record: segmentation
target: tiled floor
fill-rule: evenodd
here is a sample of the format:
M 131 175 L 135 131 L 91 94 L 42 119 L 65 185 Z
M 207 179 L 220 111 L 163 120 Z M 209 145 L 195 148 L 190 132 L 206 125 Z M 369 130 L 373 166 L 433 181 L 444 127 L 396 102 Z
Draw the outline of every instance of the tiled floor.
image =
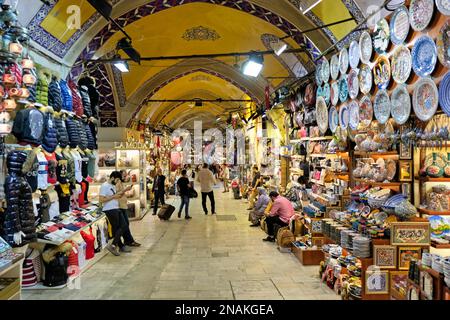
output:
M 266 235 L 258 228 L 250 228 L 247 219 L 246 203 L 241 200 L 233 200 L 231 192 L 224 195 L 218 187 L 215 191 L 218 216 L 225 215 L 234 215 L 237 220 L 222 220 L 210 215 L 206 216 L 201 212 L 201 199 L 195 199 L 191 204 L 192 220 L 177 219 L 176 213 L 169 222 L 162 222 L 150 213 L 141 221 L 132 223 L 132 229 L 135 237 L 143 246 L 119 257 L 108 254 L 91 268 L 82 274 L 78 289 L 27 291 L 23 293 L 23 299 L 189 299 L 324 299 L 340 299 L 335 293 L 318 280 L 318 266 L 303 267 L 292 254 L 280 253 L 274 244 L 261 241 Z M 166 202 L 178 205 L 179 201 L 172 197 Z

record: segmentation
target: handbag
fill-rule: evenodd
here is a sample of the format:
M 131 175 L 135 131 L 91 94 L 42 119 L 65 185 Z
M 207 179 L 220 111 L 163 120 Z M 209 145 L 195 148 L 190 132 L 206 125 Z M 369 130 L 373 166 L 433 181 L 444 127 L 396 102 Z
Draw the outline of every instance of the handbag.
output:
M 197 198 L 198 196 L 198 195 L 197 191 L 193 188 L 189 188 L 189 192 L 188 194 L 189 198 Z

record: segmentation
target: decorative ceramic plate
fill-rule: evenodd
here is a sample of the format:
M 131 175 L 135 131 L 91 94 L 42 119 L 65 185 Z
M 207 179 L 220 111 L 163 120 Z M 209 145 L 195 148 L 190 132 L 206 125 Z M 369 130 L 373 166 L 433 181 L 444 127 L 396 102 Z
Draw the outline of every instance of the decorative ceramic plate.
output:
M 395 82 L 401 84 L 405 83 L 408 79 L 411 73 L 412 65 L 412 59 L 411 54 L 408 48 L 404 45 L 400 45 L 395 49 L 392 59 L 391 66 L 392 76 Z
M 389 25 L 386 19 L 381 19 L 376 25 L 374 30 L 373 33 L 373 46 L 375 50 L 378 54 L 384 54 L 386 51 L 389 45 L 390 37 L 390 30 Z
M 441 107 L 442 110 L 449 116 L 450 116 L 450 71 L 446 73 L 439 86 L 439 103 Z
M 330 66 L 329 61 L 325 58 L 323 58 L 321 67 L 322 75 L 322 79 L 326 84 L 329 80 L 330 76 Z
M 349 49 L 349 62 L 350 66 L 352 69 L 356 69 L 358 66 L 360 60 L 359 43 L 355 40 L 351 42 Z
M 327 105 L 330 103 L 330 97 L 331 93 L 330 91 L 330 87 L 329 83 L 325 83 L 322 90 L 322 95 L 324 98 Z
M 409 33 L 410 28 L 409 15 L 408 9 L 404 6 L 400 6 L 402 7 L 397 8 L 392 17 L 390 21 L 390 30 L 391 40 L 393 44 L 398 45 L 402 44 L 406 39 Z
M 305 91 L 304 98 L 303 100 L 305 105 L 307 106 L 311 106 L 311 107 L 315 105 L 316 91 L 317 90 L 315 85 L 314 83 L 310 83 L 306 86 Z
M 349 74 L 348 77 L 348 85 L 349 95 L 351 99 L 355 99 L 358 95 L 359 91 L 359 85 L 358 72 L 354 69 L 352 69 Z
M 342 48 L 339 55 L 339 66 L 341 74 L 345 74 L 347 72 L 349 64 L 349 59 L 348 52 L 347 48 Z
M 378 88 L 382 90 L 387 88 L 389 84 L 391 75 L 391 71 L 389 59 L 384 55 L 380 55 L 377 60 L 373 69 L 374 81 Z
M 349 120 L 349 109 L 347 104 L 344 104 L 340 106 L 339 114 L 339 118 L 340 126 L 343 130 L 346 130 L 348 126 Z
M 435 44 L 432 38 L 426 35 L 423 35 L 417 40 L 412 50 L 412 66 L 415 73 L 421 77 L 425 77 L 430 75 L 434 70 L 436 65 L 437 59 L 437 49 Z
M 359 105 L 358 101 L 354 100 L 352 100 L 349 104 L 349 127 L 353 130 L 357 130 L 360 121 L 359 116 Z
M 345 102 L 348 98 L 348 89 L 347 76 L 346 74 L 342 74 L 340 79 L 339 82 L 339 99 L 341 103 Z
M 330 90 L 330 96 L 331 104 L 334 106 L 338 103 L 339 99 L 339 85 L 338 81 L 333 81 L 335 82 L 332 82 Z
M 359 128 L 362 129 L 369 127 L 373 119 L 373 108 L 372 104 L 371 99 L 369 96 L 365 96 L 360 100 L 359 105 Z
M 317 88 L 316 95 L 316 103 L 318 99 L 318 98 L 323 96 L 323 90 L 322 86 L 320 86 Z
M 412 0 L 409 8 L 410 24 L 414 31 L 421 31 L 425 29 L 429 24 L 433 16 L 434 6 L 434 0 Z
M 450 69 L 450 20 L 447 20 L 447 21 L 442 27 L 436 39 L 436 42 L 439 60 L 443 66 L 444 65 L 447 69 Z M 448 0 L 449 4 L 450 6 L 450 0 L 449 2 Z
M 437 110 L 439 98 L 438 91 L 436 85 L 432 79 L 428 78 L 422 78 L 416 82 L 415 87 L 413 94 L 413 108 L 416 115 L 419 119 L 423 121 L 427 121 L 431 119 Z
M 321 133 L 323 134 L 327 131 L 328 127 L 328 112 L 327 105 L 324 98 L 320 96 L 316 102 L 316 118 L 317 124 Z
M 330 74 L 332 79 L 335 80 L 338 78 L 339 74 L 339 58 L 337 54 L 336 54 L 332 56 L 330 66 Z
M 316 83 L 319 87 L 323 82 L 322 75 L 322 61 L 319 61 L 316 66 Z
M 332 133 L 335 133 L 337 128 L 339 124 L 339 115 L 335 107 L 333 106 L 332 106 L 329 111 L 328 118 L 329 116 L 329 126 Z
M 386 90 L 380 90 L 376 95 L 374 101 L 374 113 L 375 117 L 378 121 L 381 124 L 385 124 L 388 120 L 390 116 L 391 110 L 391 104 L 389 96 Z
M 372 40 L 370 34 L 366 31 L 365 31 L 361 34 L 359 42 L 360 54 L 360 59 L 362 63 L 369 64 L 372 56 L 373 51 Z
M 369 66 L 370 65 L 364 64 L 360 66 L 359 73 L 359 80 L 360 90 L 363 94 L 367 94 L 371 92 L 373 82 L 372 71 Z
M 391 95 L 391 114 L 395 122 L 400 125 L 404 124 L 409 119 L 411 110 L 411 101 L 410 96 L 407 89 L 405 85 L 398 85 Z
M 450 16 L 450 1 L 448 0 L 436 0 L 435 2 L 438 9 L 443 15 Z

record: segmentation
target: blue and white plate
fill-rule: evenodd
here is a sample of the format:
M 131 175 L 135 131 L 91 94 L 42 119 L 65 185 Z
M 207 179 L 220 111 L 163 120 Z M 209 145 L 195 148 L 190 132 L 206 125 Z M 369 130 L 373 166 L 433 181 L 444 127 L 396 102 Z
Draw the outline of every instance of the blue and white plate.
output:
M 395 122 L 400 125 L 404 124 L 409 119 L 411 111 L 411 99 L 407 89 L 405 85 L 398 85 L 391 95 L 391 114 Z
M 348 77 L 348 85 L 349 95 L 351 99 L 355 99 L 358 95 L 359 93 L 359 83 L 358 74 L 357 70 L 353 69 L 352 69 L 349 74 Z
M 412 50 L 412 66 L 415 73 L 421 77 L 425 77 L 430 75 L 434 71 L 438 57 L 437 52 L 437 48 L 432 38 L 426 35 L 423 35 L 417 40 Z
M 335 107 L 333 105 L 329 110 L 328 116 L 329 118 L 329 127 L 333 134 L 336 130 L 339 125 L 339 115 Z
M 394 207 L 404 201 L 407 198 L 402 194 L 396 194 L 388 199 L 384 204 L 386 206 L 390 206 Z
M 450 16 L 450 1 L 448 0 L 436 0 L 435 2 L 438 9 L 443 15 Z
M 330 66 L 329 61 L 325 58 L 323 58 L 321 68 L 322 74 L 322 78 L 323 82 L 327 83 L 329 81 L 330 75 Z
M 330 103 L 330 98 L 331 92 L 329 83 L 325 83 L 322 90 L 322 95 L 324 98 L 327 105 Z
M 409 33 L 410 27 L 409 16 L 409 12 L 405 5 L 397 8 L 392 17 L 390 21 L 390 32 L 391 40 L 393 44 L 398 45 L 402 44 L 406 39 Z
M 316 95 L 316 100 L 320 97 L 324 96 L 323 95 L 323 90 L 322 86 L 320 86 L 317 88 Z
M 442 110 L 449 116 L 450 116 L 450 71 L 446 73 L 439 86 L 439 102 Z
M 345 130 L 348 128 L 349 120 L 349 109 L 347 104 L 343 104 L 340 106 L 339 115 L 339 120 L 341 129 Z
M 359 102 L 355 100 L 352 100 L 349 104 L 349 127 L 353 130 L 357 130 L 360 121 L 359 116 Z
M 438 54 L 439 61 L 448 69 L 450 69 L 450 19 L 444 23 L 444 24 L 440 30 L 440 31 L 436 39 L 436 43 Z M 449 2 L 450 4 L 450 0 L 448 0 Z
M 350 66 L 352 69 L 356 69 L 358 66 L 360 61 L 360 57 L 359 44 L 356 40 L 352 41 L 349 47 L 349 62 Z
M 340 79 L 339 82 L 339 99 L 341 103 L 345 102 L 348 98 L 348 87 L 347 76 L 346 74 L 342 74 Z
M 338 81 L 334 81 L 333 83 L 332 81 L 330 92 L 330 97 L 331 103 L 333 106 L 337 105 L 337 104 L 339 100 L 339 83 Z
M 341 74 L 345 74 L 347 72 L 349 65 L 349 57 L 347 48 L 342 48 L 339 55 L 339 65 Z
M 331 77 L 333 80 L 337 80 L 339 75 L 339 58 L 337 54 L 336 54 L 332 56 L 330 64 L 330 73 Z
M 316 66 L 316 83 L 319 87 L 323 82 L 322 75 L 322 68 L 321 70 L 322 65 L 322 61 L 319 61 Z
M 389 45 L 390 37 L 390 30 L 389 25 L 386 19 L 381 19 L 376 25 L 373 34 L 372 38 L 373 42 L 373 47 L 378 54 L 384 54 L 386 51 Z
M 413 108 L 416 115 L 420 120 L 425 122 L 430 120 L 436 112 L 438 106 L 439 100 L 439 95 L 437 87 L 434 81 L 430 78 L 422 78 L 416 82 L 413 94 Z
M 375 118 L 377 119 L 380 124 L 385 124 L 388 120 L 390 116 L 391 112 L 391 104 L 389 96 L 386 90 L 381 90 L 377 92 L 377 93 L 374 100 L 374 106 L 373 104 Z

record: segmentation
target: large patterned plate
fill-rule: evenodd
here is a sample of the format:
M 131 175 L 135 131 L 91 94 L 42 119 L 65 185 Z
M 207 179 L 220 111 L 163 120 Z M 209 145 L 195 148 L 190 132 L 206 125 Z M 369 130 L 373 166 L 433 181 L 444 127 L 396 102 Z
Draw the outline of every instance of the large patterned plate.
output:
M 370 34 L 366 31 L 365 31 L 361 34 L 359 42 L 360 54 L 360 58 L 361 62 L 365 64 L 369 64 L 373 53 L 373 49 L 372 40 Z
M 389 45 L 390 37 L 390 30 L 389 25 L 386 19 L 381 19 L 376 25 L 374 30 L 373 39 L 372 37 L 373 42 L 373 46 L 375 50 L 378 54 L 384 54 L 386 51 Z
M 339 85 L 338 81 L 333 81 L 335 82 L 332 82 L 330 90 L 330 97 L 331 103 L 333 106 L 337 105 L 337 104 L 339 100 Z
M 416 82 L 415 88 L 413 94 L 413 108 L 416 115 L 419 119 L 423 121 L 427 121 L 431 119 L 437 110 L 439 98 L 438 91 L 437 87 L 433 80 L 429 78 L 422 78 Z
M 358 95 L 359 91 L 359 85 L 358 72 L 354 69 L 352 69 L 349 74 L 348 77 L 348 85 L 349 95 L 351 99 L 355 99 Z
M 340 106 L 339 115 L 339 120 L 341 129 L 345 130 L 348 128 L 349 118 L 349 109 L 347 104 L 344 104 Z
M 381 90 L 376 94 L 374 102 L 374 113 L 375 117 L 378 121 L 381 124 L 385 124 L 388 120 L 390 116 L 391 110 L 391 104 L 389 96 L 386 90 Z
M 444 65 L 447 69 L 450 69 L 450 20 L 447 20 L 447 21 L 442 27 L 436 39 L 436 43 L 437 47 L 439 60 L 443 66 Z M 450 6 L 450 0 L 448 0 L 449 4 Z
M 329 61 L 325 58 L 323 58 L 322 63 L 321 72 L 322 70 L 322 79 L 326 84 L 329 80 L 330 76 L 330 66 Z
M 356 69 L 358 66 L 360 60 L 359 43 L 355 40 L 351 42 L 349 49 L 349 62 L 350 66 L 352 69 Z
M 349 127 L 353 130 L 357 130 L 360 121 L 359 116 L 359 105 L 358 101 L 354 100 L 352 100 L 349 104 Z
M 337 80 L 339 75 L 339 58 L 337 54 L 336 54 L 332 56 L 330 66 L 330 73 L 331 77 L 333 80 Z
M 345 102 L 348 98 L 348 89 L 347 76 L 346 74 L 342 74 L 340 79 L 339 82 L 339 99 L 341 103 Z
M 318 61 L 317 65 L 316 66 L 316 83 L 319 87 L 323 82 L 322 73 L 322 61 Z
M 374 81 L 376 85 L 377 85 L 379 89 L 386 89 L 389 85 L 391 75 L 391 71 L 389 59 L 384 55 L 380 55 L 377 60 L 373 69 Z
M 408 9 L 404 6 L 400 6 L 402 7 L 397 8 L 392 17 L 390 21 L 390 28 L 391 40 L 395 45 L 399 45 L 403 43 L 406 39 L 409 33 L 410 28 L 409 15 Z
M 365 129 L 369 127 L 373 119 L 373 108 L 372 104 L 371 99 L 369 96 L 365 96 L 361 98 L 359 105 L 359 129 Z
M 407 89 L 405 85 L 398 85 L 391 95 L 391 114 L 395 122 L 400 125 L 404 124 L 409 119 L 411 110 L 411 101 L 410 96 Z
M 320 96 L 316 102 L 316 118 L 317 124 L 321 133 L 323 134 L 327 131 L 328 127 L 328 112 L 327 105 L 324 98 Z
M 317 101 L 319 98 L 319 97 L 323 97 L 323 88 L 324 87 L 320 86 L 317 88 L 316 95 L 316 103 Z
M 450 16 L 450 1 L 448 0 L 436 0 L 436 5 L 438 9 L 443 15 Z
M 342 48 L 339 55 L 339 65 L 341 74 L 345 74 L 347 72 L 349 64 L 349 59 L 348 52 L 347 48 Z
M 446 73 L 446 74 L 440 83 L 439 88 L 439 102 L 442 110 L 449 116 L 450 116 L 450 71 Z
M 412 65 L 412 59 L 411 54 L 408 48 L 403 45 L 399 45 L 396 49 L 393 55 L 392 60 L 391 66 L 392 72 L 392 76 L 395 82 L 401 84 L 405 83 L 408 79 L 411 73 Z
M 364 64 L 360 66 L 359 75 L 359 80 L 360 90 L 363 94 L 367 94 L 371 92 L 373 82 L 372 71 L 369 66 L 370 65 Z
M 409 9 L 409 13 L 411 26 L 414 31 L 423 31 L 430 23 L 433 16 L 434 6 L 434 0 L 412 0 Z
M 329 115 L 328 113 L 329 119 L 329 126 L 332 133 L 335 133 L 337 128 L 339 124 L 339 115 L 335 107 L 333 106 L 332 106 L 329 111 Z
M 416 42 L 412 50 L 412 66 L 415 73 L 421 77 L 425 77 L 430 75 L 434 70 L 436 65 L 437 59 L 437 49 L 435 44 L 432 38 L 426 35 L 422 35 Z
M 330 87 L 329 83 L 325 83 L 323 87 L 322 94 L 322 95 L 324 98 L 327 105 L 330 103 L 330 97 L 331 93 L 330 91 Z

